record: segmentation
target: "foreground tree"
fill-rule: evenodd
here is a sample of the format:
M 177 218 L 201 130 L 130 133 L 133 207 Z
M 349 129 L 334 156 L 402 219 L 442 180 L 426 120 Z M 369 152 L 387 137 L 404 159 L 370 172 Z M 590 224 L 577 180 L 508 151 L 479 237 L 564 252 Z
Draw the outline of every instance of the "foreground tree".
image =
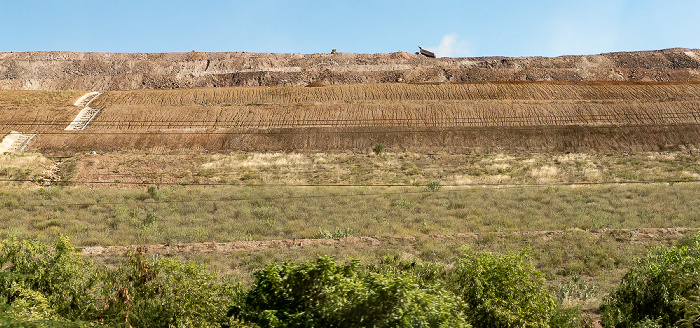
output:
M 456 293 L 461 296 L 466 304 L 465 314 L 471 324 L 476 327 L 550 327 L 550 321 L 557 311 L 557 307 L 554 299 L 545 287 L 544 279 L 532 265 L 526 250 L 516 253 L 511 253 L 503 255 L 495 255 L 488 253 L 479 253 L 467 248 L 464 257 L 459 260 L 454 275 L 453 287 Z
M 82 256 L 66 237 L 60 237 L 51 248 L 34 239 L 27 240 L 9 239 L 0 242 L 0 326 L 47 327 L 73 327 L 102 324 L 137 327 L 219 327 L 227 322 L 226 310 L 233 304 L 238 287 L 227 279 L 207 271 L 205 267 L 192 262 L 186 263 L 170 259 L 153 258 L 147 261 L 142 251 L 132 249 L 125 254 L 126 260 L 116 269 L 95 269 L 93 263 Z
M 0 244 L 0 304 L 4 303 L 9 307 L 8 311 L 18 319 L 35 320 L 73 320 L 84 319 L 88 320 L 96 314 L 97 310 L 94 305 L 95 299 L 90 292 L 98 283 L 96 272 L 93 268 L 92 262 L 80 256 L 79 251 L 71 245 L 67 237 L 61 236 L 53 245 L 53 250 L 35 239 L 21 240 L 15 238 L 3 240 Z
M 670 248 L 661 247 L 651 250 L 647 256 L 637 261 L 637 265 L 624 276 L 619 286 L 609 295 L 605 298 L 601 310 L 602 314 L 601 322 L 604 327 L 674 327 L 678 326 L 693 327 L 700 327 L 700 233 L 685 240 L 682 245 Z
M 103 302 L 99 321 L 107 323 L 123 323 L 135 327 L 220 327 L 222 323 L 227 322 L 226 309 L 232 305 L 237 286 L 223 278 L 216 277 L 216 273 L 207 272 L 204 266 L 191 262 L 185 263 L 171 259 L 160 259 L 154 258 L 148 261 L 140 249 L 131 250 L 126 253 L 126 259 L 118 270 L 105 270 L 101 273 Z
M 229 314 L 235 318 L 255 323 L 263 327 L 468 327 L 461 315 L 461 302 L 449 292 L 436 286 L 419 286 L 415 279 L 407 276 L 375 273 L 360 270 L 357 260 L 346 264 L 337 264 L 331 257 L 320 257 L 314 262 L 270 264 L 263 270 L 256 273 L 254 285 L 239 305 L 232 307 Z

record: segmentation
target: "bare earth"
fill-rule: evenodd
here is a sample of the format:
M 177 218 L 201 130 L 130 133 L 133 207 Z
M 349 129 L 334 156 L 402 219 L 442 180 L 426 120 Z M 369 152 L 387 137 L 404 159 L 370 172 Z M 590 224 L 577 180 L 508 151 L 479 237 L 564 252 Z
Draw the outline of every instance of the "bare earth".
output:
M 327 84 L 466 82 L 489 81 L 700 81 L 700 50 L 675 48 L 657 51 L 630 52 L 580 56 L 536 57 L 429 58 L 404 52 L 385 54 L 279 54 L 238 52 L 232 53 L 99 53 L 43 52 L 0 53 L 0 89 L 29 90 L 50 90 L 71 89 L 101 91 L 136 89 L 159 89 L 237 86 L 302 86 L 313 82 Z

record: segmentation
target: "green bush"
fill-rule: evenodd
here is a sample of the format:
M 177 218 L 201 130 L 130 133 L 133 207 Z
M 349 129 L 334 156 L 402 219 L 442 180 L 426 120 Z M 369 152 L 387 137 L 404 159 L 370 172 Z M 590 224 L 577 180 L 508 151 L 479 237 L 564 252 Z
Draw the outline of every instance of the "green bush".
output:
M 54 319 L 61 317 L 69 320 L 91 318 L 96 312 L 93 295 L 89 293 L 97 284 L 97 277 L 91 262 L 81 257 L 77 249 L 71 245 L 67 237 L 62 236 L 53 244 L 53 251 L 35 239 L 21 241 L 16 238 L 0 241 L 0 296 L 4 302 L 15 310 L 18 315 L 28 320 Z
M 672 327 L 679 325 L 690 327 L 699 327 L 700 321 L 700 233 L 692 238 L 683 240 L 683 245 L 669 248 L 661 247 L 651 250 L 647 256 L 638 260 L 636 265 L 623 278 L 619 286 L 605 298 L 601 310 L 602 315 L 601 322 L 604 327 L 638 327 L 645 326 Z
M 383 153 L 385 149 L 385 146 L 382 144 L 376 144 L 373 149 L 373 152 L 377 155 L 379 155 Z
M 263 270 L 256 273 L 254 284 L 241 303 L 233 307 L 229 313 L 232 317 L 255 323 L 263 327 L 468 327 L 460 314 L 461 304 L 459 300 L 446 290 L 433 286 L 421 286 L 409 276 L 374 273 L 359 270 L 357 260 L 346 264 L 337 264 L 331 257 L 320 257 L 314 262 L 270 264 Z
M 104 302 L 101 318 L 105 323 L 126 323 L 134 327 L 219 327 L 227 321 L 226 311 L 233 303 L 236 290 L 234 285 L 216 277 L 216 274 L 206 272 L 204 267 L 193 262 L 183 263 L 169 258 L 146 260 L 140 249 L 127 251 L 125 262 L 116 270 L 104 270 L 101 275 L 103 283 L 102 290 Z
M 0 327 L 11 327 L 34 328 L 69 328 L 92 327 L 97 326 L 86 322 L 76 321 L 69 321 L 62 319 L 36 319 L 23 316 L 17 314 L 18 311 L 23 311 L 17 307 L 19 306 L 12 306 L 0 303 Z
M 77 327 L 109 324 L 136 327 L 219 327 L 227 322 L 226 310 L 234 303 L 238 287 L 226 279 L 205 271 L 204 267 L 195 263 L 185 263 L 170 259 L 154 259 L 148 262 L 140 251 L 134 250 L 127 252 L 125 261 L 116 269 L 96 270 L 91 262 L 80 255 L 77 249 L 71 245 L 66 237 L 61 237 L 54 244 L 52 249 L 35 240 L 6 239 L 0 242 L 0 326 L 47 327 Z
M 427 185 L 428 190 L 433 191 L 438 191 L 442 189 L 442 184 L 438 181 L 432 180 L 430 181 L 429 181 Z
M 477 253 L 468 248 L 465 251 L 465 256 L 458 261 L 454 274 L 453 282 L 456 293 L 462 297 L 466 305 L 465 313 L 469 322 L 475 327 L 548 327 L 553 316 L 557 310 L 555 300 L 545 288 L 544 280 L 538 271 L 533 268 L 528 253 L 524 250 L 519 253 L 511 253 L 503 255 L 493 255 L 489 253 Z
M 594 327 L 593 321 L 591 317 L 581 315 L 581 308 L 577 306 L 565 308 L 559 306 L 552 315 L 549 320 L 549 327 L 556 328 L 575 328 Z

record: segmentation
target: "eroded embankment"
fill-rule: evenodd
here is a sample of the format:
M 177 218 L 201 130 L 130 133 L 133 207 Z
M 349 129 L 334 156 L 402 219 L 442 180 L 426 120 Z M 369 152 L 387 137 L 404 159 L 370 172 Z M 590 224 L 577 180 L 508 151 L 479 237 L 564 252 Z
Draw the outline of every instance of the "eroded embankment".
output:
M 85 151 L 106 151 L 159 148 L 219 151 L 328 151 L 367 150 L 379 144 L 395 149 L 419 152 L 496 152 L 529 151 L 566 152 L 657 151 L 697 148 L 700 137 L 700 83 L 547 83 L 495 83 L 423 85 L 371 84 L 314 88 L 293 87 L 115 91 L 101 95 L 90 105 L 102 109 L 85 130 L 68 133 L 61 131 L 42 131 L 34 146 L 37 150 L 55 152 L 67 149 Z M 17 128 L 7 121 L 7 128 Z
M 586 56 L 532 57 L 429 58 L 404 52 L 385 54 L 275 54 L 238 52 L 216 53 L 98 53 L 44 52 L 0 53 L 0 89 L 33 90 L 51 90 L 70 89 L 93 90 L 163 89 L 203 87 L 246 86 L 299 86 L 314 82 L 329 84 L 452 82 L 477 81 L 700 81 L 700 50 L 675 48 L 666 50 L 603 54 Z

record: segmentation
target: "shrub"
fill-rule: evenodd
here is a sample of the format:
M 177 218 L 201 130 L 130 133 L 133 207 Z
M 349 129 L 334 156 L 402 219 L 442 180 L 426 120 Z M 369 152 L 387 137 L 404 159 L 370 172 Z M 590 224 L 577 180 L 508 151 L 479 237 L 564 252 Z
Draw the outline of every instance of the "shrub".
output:
M 503 255 L 493 255 L 489 253 L 476 253 L 467 247 L 464 257 L 458 260 L 453 279 L 454 289 L 462 298 L 466 304 L 465 312 L 468 320 L 474 327 L 547 327 L 549 322 L 556 310 L 556 305 L 554 299 L 545 288 L 544 280 L 538 271 L 533 268 L 528 253 L 524 250 L 519 253 L 511 253 Z
M 583 279 L 579 274 L 574 275 L 568 280 L 554 287 L 554 294 L 561 303 L 584 303 L 597 298 L 599 294 L 596 286 Z
M 692 327 L 697 327 L 700 317 L 700 291 L 700 233 L 693 240 L 683 239 L 683 245 L 669 248 L 663 247 L 652 249 L 646 257 L 638 260 L 636 265 L 624 276 L 619 286 L 605 298 L 601 310 L 602 315 L 601 322 L 604 327 L 635 327 L 656 325 L 663 327 L 669 327 L 682 324 Z
M 147 261 L 140 249 L 132 249 L 127 252 L 125 260 L 117 270 L 104 270 L 101 274 L 104 284 L 102 290 L 104 301 L 101 319 L 106 323 L 126 323 L 134 327 L 219 327 L 227 321 L 226 310 L 232 305 L 236 289 L 234 285 L 216 277 L 215 273 L 206 272 L 204 267 L 193 262 L 185 263 L 170 259 L 154 259 Z
M 426 186 L 427 186 L 428 190 L 433 191 L 437 191 L 441 190 L 442 186 L 442 185 L 439 181 L 433 180 L 429 182 L 428 182 Z
M 581 308 L 577 306 L 565 308 L 563 307 L 558 307 L 552 315 L 549 321 L 549 327 L 556 328 L 574 328 L 595 327 L 592 318 L 588 316 L 581 316 Z
M 379 155 L 383 153 L 385 149 L 385 146 L 382 144 L 376 144 L 373 149 L 373 152 L 377 155 Z
M 154 200 L 160 200 L 160 196 L 159 193 L 158 188 L 154 186 L 150 186 L 147 191 L 148 196 Z
M 24 240 L 19 240 L 15 238 L 0 241 L 0 295 L 8 305 L 21 309 L 20 316 L 29 320 L 54 319 L 58 316 L 71 320 L 91 317 L 97 311 L 93 305 L 94 299 L 90 292 L 97 284 L 97 278 L 91 262 L 81 257 L 77 249 L 71 245 L 67 237 L 62 236 L 53 244 L 53 251 L 36 239 Z
M 345 238 L 352 237 L 352 230 L 351 228 L 347 228 L 344 230 L 338 227 L 336 227 L 334 232 L 320 228 L 318 233 L 315 237 L 315 238 L 320 239 L 332 239 Z
M 255 284 L 239 305 L 232 307 L 229 314 L 235 318 L 249 321 L 264 327 L 467 327 L 460 314 L 461 303 L 457 298 L 443 289 L 432 286 L 421 287 L 415 280 L 407 276 L 374 273 L 359 270 L 357 260 L 344 264 L 337 264 L 331 257 L 320 257 L 314 262 L 309 261 L 300 263 L 269 264 L 264 270 L 255 273 Z

